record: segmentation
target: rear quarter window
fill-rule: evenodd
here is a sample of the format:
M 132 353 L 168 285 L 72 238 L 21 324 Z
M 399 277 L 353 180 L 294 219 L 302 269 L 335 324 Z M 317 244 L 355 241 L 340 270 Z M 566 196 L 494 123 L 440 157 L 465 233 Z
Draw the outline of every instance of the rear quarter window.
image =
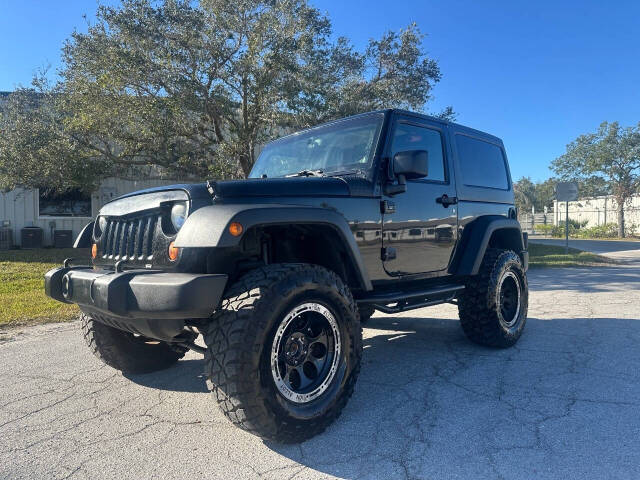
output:
M 455 135 L 459 166 L 463 184 L 467 186 L 491 188 L 505 190 L 509 190 L 509 183 L 505 158 L 501 147 L 495 144 L 461 134 Z

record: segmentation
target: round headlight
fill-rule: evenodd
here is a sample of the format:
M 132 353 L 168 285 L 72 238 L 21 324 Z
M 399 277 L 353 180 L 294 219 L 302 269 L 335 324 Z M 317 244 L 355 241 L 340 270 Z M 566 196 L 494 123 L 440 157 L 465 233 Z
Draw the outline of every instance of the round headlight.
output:
M 171 213 L 170 216 L 172 224 L 176 231 L 176 232 L 180 230 L 184 223 L 186 219 L 186 215 L 187 209 L 186 203 L 182 202 L 178 202 L 180 203 L 175 203 L 171 209 Z
M 95 229 L 95 234 L 96 238 L 99 238 L 106 229 L 107 225 L 107 221 L 106 217 L 100 216 L 97 219 Z

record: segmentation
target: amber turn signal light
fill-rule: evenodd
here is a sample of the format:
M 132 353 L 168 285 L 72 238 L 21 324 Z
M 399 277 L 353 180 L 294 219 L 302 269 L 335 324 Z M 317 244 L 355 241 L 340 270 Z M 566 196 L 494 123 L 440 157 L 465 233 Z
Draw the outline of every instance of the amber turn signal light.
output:
M 178 258 L 179 252 L 179 248 L 174 245 L 174 241 L 169 244 L 168 252 L 169 260 L 174 261 Z
M 232 236 L 236 236 L 236 237 L 241 235 L 243 231 L 243 227 L 240 223 L 234 222 L 232 222 L 229 226 L 229 232 Z
M 92 259 L 95 259 L 97 256 L 98 248 L 96 243 L 92 244 L 91 253 Z

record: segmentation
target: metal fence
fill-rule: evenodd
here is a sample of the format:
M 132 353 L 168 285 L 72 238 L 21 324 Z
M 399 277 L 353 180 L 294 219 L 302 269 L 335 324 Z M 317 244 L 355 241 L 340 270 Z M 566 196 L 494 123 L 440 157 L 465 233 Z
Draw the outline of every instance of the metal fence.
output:
M 522 230 L 528 232 L 529 234 L 542 233 L 544 232 L 540 231 L 536 232 L 536 227 L 543 225 L 554 225 L 554 213 L 538 213 L 534 214 L 528 213 L 520 213 L 518 219 L 521 225 Z

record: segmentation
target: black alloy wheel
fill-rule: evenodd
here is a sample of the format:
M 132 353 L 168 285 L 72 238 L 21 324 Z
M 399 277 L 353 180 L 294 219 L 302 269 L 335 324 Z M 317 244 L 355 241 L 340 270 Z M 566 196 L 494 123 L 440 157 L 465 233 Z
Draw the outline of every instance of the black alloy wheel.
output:
M 505 328 L 511 328 L 517 321 L 519 316 L 520 308 L 521 288 L 520 281 L 514 271 L 509 270 L 504 273 L 501 279 L 499 287 L 499 317 L 500 321 Z
M 315 302 L 301 304 L 290 311 L 281 323 L 273 339 L 271 353 L 271 368 L 273 379 L 280 393 L 293 403 L 308 403 L 323 394 L 335 376 L 341 352 L 340 332 L 334 315 L 326 306 Z

